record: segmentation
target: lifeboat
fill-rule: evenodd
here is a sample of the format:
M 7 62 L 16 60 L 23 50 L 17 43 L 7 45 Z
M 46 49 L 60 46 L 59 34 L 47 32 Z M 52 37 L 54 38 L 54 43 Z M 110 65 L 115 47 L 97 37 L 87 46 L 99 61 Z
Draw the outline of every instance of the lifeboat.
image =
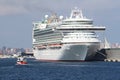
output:
M 61 44 L 51 44 L 48 46 L 53 47 L 61 47 L 63 45 Z

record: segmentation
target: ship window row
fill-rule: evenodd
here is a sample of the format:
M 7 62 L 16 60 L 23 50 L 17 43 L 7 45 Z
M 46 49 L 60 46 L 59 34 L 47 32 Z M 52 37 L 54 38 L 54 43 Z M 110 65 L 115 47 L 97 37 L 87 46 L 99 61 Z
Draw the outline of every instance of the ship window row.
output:
M 52 29 L 50 28 L 48 29 L 41 30 L 39 29 L 35 29 L 34 31 L 35 33 L 42 32 L 52 31 Z
M 81 21 L 75 20 L 77 21 L 62 21 L 65 22 L 70 22 L 68 23 L 75 22 L 79 22 L 77 23 L 82 22 L 89 22 L 93 23 L 93 21 L 83 21 L 79 20 Z
M 38 36 L 40 37 L 46 37 L 55 36 L 62 35 L 59 33 L 55 32 L 54 33 L 43 35 Z
M 78 23 L 80 24 L 72 23 L 65 23 L 61 25 L 93 25 L 90 23 Z
M 74 25 L 79 24 L 80 26 L 80 24 L 84 25 L 85 24 L 90 25 L 94 23 L 90 21 L 88 22 L 64 22 L 61 24 L 66 25 L 72 25 L 76 24 Z
M 43 39 L 37 39 L 36 41 L 42 42 L 46 41 L 44 42 L 50 41 L 54 41 L 61 40 L 61 38 L 57 38 L 55 39 L 45 39 L 47 40 Z
M 74 36 L 68 37 L 70 36 L 66 36 L 63 38 L 98 38 L 94 36 L 90 37 L 92 36 L 85 36 L 77 37 L 79 36 Z
M 97 36 L 93 34 L 71 34 L 73 35 L 69 34 L 67 35 L 63 36 L 68 38 L 70 38 L 68 37 L 73 38 L 77 37 L 82 38 L 97 38 Z
M 54 39 L 38 39 L 35 41 L 41 41 L 39 42 L 46 41 L 52 41 L 61 40 L 61 38 L 56 38 Z
M 59 40 L 60 41 L 63 39 L 61 38 L 51 38 L 47 39 L 36 39 L 36 40 L 37 43 L 42 42 L 46 42 L 46 43 L 50 41 L 54 41 L 55 42 Z
M 87 33 L 80 33 L 76 34 L 72 33 L 74 34 L 65 33 L 62 35 L 66 36 L 70 35 L 68 36 L 96 36 L 95 34 L 89 33 L 91 34 Z
M 35 31 L 34 36 L 37 36 L 47 34 L 54 32 L 52 31 L 46 31 L 42 32 L 36 32 Z
M 67 31 L 71 30 L 69 31 L 73 30 L 82 31 L 85 31 L 83 30 L 88 31 L 86 30 L 90 31 L 92 29 L 79 29 L 83 27 L 90 28 L 88 27 L 93 27 L 93 25 L 75 25 L 71 24 L 73 25 L 64 25 L 60 26 L 63 27 L 59 30 Z M 68 28 L 65 28 L 66 27 Z M 62 30 L 62 28 L 63 28 L 63 29 Z
M 85 32 L 73 33 L 75 32 L 71 33 L 66 32 L 62 33 L 65 34 L 76 35 L 76 34 L 79 35 L 87 34 L 90 35 L 95 35 L 95 33 L 85 33 Z
M 50 40 L 44 40 L 36 41 L 35 43 L 43 44 L 44 43 L 56 43 L 61 41 L 61 39 L 52 39 Z
M 58 34 L 54 35 L 44 35 L 33 37 L 36 39 L 48 39 L 51 38 L 49 39 L 54 38 L 62 38 L 62 35 Z
M 46 37 L 40 38 L 36 38 L 35 37 L 36 41 L 45 40 L 52 40 L 61 39 L 63 37 L 59 36 L 54 36 L 52 37 Z
M 95 36 L 64 36 L 64 38 L 98 38 Z
M 40 33 L 44 33 L 47 32 L 45 33 L 50 32 L 53 30 L 48 30 L 44 31 L 45 30 L 41 31 L 34 31 L 35 34 Z
M 59 36 L 62 37 L 62 35 L 58 33 L 51 33 L 53 34 L 49 34 L 43 35 L 35 36 L 35 38 L 48 38 L 59 37 Z

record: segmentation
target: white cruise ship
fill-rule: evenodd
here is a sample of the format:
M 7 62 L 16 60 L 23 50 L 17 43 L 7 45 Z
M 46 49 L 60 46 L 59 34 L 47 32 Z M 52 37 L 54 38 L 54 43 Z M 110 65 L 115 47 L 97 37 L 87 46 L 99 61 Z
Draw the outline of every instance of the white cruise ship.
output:
M 85 18 L 82 13 L 82 11 L 77 8 L 74 8 L 71 12 L 70 17 L 68 18 L 63 18 L 63 16 L 58 17 L 54 14 L 51 16 L 45 15 L 45 20 L 43 21 L 33 22 L 33 31 L 32 35 L 33 41 L 33 47 L 34 57 L 39 60 L 44 61 L 82 61 L 91 60 L 94 56 L 96 53 L 96 51 L 100 49 L 100 42 L 101 42 L 98 38 L 98 37 L 95 32 L 98 31 L 105 31 L 105 27 L 97 27 L 93 25 L 93 20 Z

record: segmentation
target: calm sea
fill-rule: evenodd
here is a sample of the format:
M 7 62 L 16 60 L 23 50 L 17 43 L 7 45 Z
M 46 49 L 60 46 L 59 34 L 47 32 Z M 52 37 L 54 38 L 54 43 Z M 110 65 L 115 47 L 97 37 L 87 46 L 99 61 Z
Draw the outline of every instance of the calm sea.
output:
M 27 59 L 28 63 L 27 65 L 16 65 L 16 59 L 12 58 L 0 59 L 0 80 L 120 80 L 120 63 L 118 62 L 41 62 L 34 59 Z

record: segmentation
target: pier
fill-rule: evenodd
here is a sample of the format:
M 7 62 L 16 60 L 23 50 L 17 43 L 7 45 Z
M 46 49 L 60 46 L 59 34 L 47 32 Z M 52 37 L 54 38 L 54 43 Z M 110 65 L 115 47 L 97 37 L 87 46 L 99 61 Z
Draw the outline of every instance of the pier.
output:
M 102 49 L 98 51 L 97 50 L 97 55 L 95 56 L 95 60 L 103 61 L 108 62 L 120 62 L 120 48 L 104 48 Z

